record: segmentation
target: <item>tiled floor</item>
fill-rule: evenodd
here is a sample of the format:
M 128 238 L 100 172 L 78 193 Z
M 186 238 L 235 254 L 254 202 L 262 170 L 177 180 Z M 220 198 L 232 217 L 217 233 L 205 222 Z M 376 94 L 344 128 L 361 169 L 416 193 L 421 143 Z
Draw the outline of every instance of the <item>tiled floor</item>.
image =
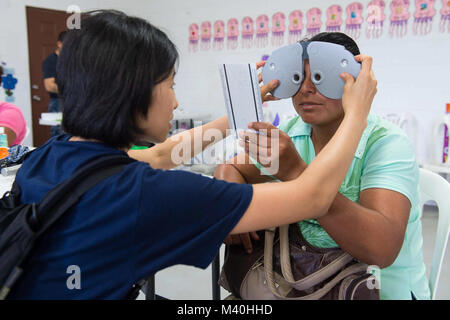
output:
M 212 299 L 211 278 L 212 280 L 211 270 L 211 266 L 204 270 L 186 266 L 175 266 L 156 273 L 155 286 L 157 294 L 170 299 L 184 299 L 189 300 L 193 299 L 206 300 Z M 426 206 L 422 218 L 424 245 L 423 249 L 425 262 L 428 273 L 431 265 L 438 213 L 436 208 L 431 206 Z M 450 250 L 448 247 L 444 259 L 436 299 L 450 299 Z M 221 299 L 225 298 L 229 293 L 221 288 Z M 221 251 L 221 262 L 223 262 L 223 245 Z M 138 299 L 143 299 L 146 297 L 141 293 Z

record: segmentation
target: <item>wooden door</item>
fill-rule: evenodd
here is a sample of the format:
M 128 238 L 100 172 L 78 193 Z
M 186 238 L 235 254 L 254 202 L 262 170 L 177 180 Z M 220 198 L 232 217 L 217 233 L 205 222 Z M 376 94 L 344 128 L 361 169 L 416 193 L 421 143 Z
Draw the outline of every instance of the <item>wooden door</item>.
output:
M 66 20 L 69 15 L 65 12 L 61 11 L 31 7 L 27 6 L 26 9 L 28 37 L 30 76 L 30 88 L 31 96 L 32 116 L 33 144 L 36 148 L 46 142 L 50 137 L 50 126 L 39 125 L 39 120 L 41 113 L 48 112 L 49 95 L 44 86 L 43 82 L 42 63 L 48 55 L 55 51 L 56 47 L 57 38 L 60 32 L 66 30 Z

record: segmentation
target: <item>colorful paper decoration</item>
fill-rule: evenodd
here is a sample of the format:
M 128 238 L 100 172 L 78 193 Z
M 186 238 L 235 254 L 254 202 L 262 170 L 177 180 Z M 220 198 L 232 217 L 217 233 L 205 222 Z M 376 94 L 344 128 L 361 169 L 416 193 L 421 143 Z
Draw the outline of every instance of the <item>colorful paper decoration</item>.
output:
M 332 5 L 327 9 L 326 13 L 327 17 L 326 24 L 326 31 L 329 32 L 338 32 L 341 30 L 341 26 L 343 22 L 342 19 L 342 7 L 338 5 Z
M 397 37 L 404 37 L 407 33 L 407 27 L 408 21 L 410 17 L 409 8 L 409 0 L 393 0 L 390 4 L 391 14 L 390 18 L 390 22 L 389 35 L 392 37 L 396 36 Z
M 367 8 L 367 14 L 366 23 L 367 21 L 366 34 L 367 38 L 378 38 L 382 36 L 383 30 L 383 23 L 386 17 L 384 13 L 385 6 L 385 2 L 382 0 L 371 0 Z
M 201 50 L 206 51 L 210 49 L 212 40 L 212 48 L 216 51 L 224 49 L 224 43 L 226 37 L 228 50 L 237 49 L 238 45 L 239 32 L 241 31 L 241 48 L 250 49 L 254 45 L 258 48 L 266 48 L 269 44 L 269 36 L 271 36 L 271 47 L 278 47 L 284 45 L 284 38 L 287 26 L 289 45 L 300 40 L 304 26 L 303 21 L 303 12 L 299 10 L 292 10 L 288 17 L 288 25 L 286 26 L 286 15 L 282 12 L 276 12 L 271 19 L 272 25 L 269 29 L 269 15 L 261 14 L 254 20 L 248 15 L 241 20 L 241 30 L 239 30 L 239 21 L 234 18 L 228 20 L 226 26 L 223 20 L 217 20 L 212 28 L 210 22 L 204 21 L 199 28 L 195 22 L 189 26 L 189 52 L 197 52 L 199 41 Z M 365 11 L 366 17 L 363 17 L 363 5 L 359 2 L 353 2 L 346 6 L 345 28 L 344 32 L 356 40 L 360 37 L 362 24 L 366 21 L 366 38 L 371 39 L 380 38 L 383 34 L 383 29 L 386 18 L 385 12 L 386 0 L 370 0 Z M 411 15 L 409 10 L 410 0 L 390 0 L 389 7 L 391 12 L 389 18 L 389 37 L 404 37 L 407 33 L 409 19 Z M 432 22 L 436 11 L 434 7 L 436 0 L 414 0 L 415 7 L 413 25 L 413 35 L 428 35 L 432 30 Z M 343 9 L 340 5 L 335 4 L 329 6 L 326 12 L 325 31 L 330 32 L 341 32 L 342 26 L 344 22 Z M 322 24 L 321 18 L 322 12 L 320 8 L 316 7 L 306 10 L 306 38 L 310 38 L 321 32 Z M 439 33 L 450 33 L 450 0 L 439 0 L 442 4 L 440 10 Z
M 1 84 L 5 90 L 5 101 L 7 102 L 11 102 L 11 103 L 15 101 L 14 90 L 18 81 L 18 79 L 14 77 L 15 72 L 13 68 L 3 68 L 4 74 L 1 78 L 2 82 L 2 84 Z
M 413 35 L 424 35 L 429 34 L 432 30 L 432 22 L 433 18 L 437 11 L 434 8 L 435 0 L 415 0 L 415 7 L 413 27 Z
M 302 19 L 303 19 L 303 15 L 302 11 L 298 10 L 297 10 L 290 12 L 289 19 L 289 41 L 288 39 L 289 44 L 291 44 L 300 40 L 303 28 L 303 24 Z
M 238 20 L 236 18 L 232 18 L 228 20 L 227 25 L 227 49 L 235 50 L 238 46 L 239 26 Z
M 286 27 L 285 24 L 285 15 L 281 12 L 276 12 L 272 17 L 272 43 L 271 41 L 272 46 L 274 46 L 278 47 L 283 45 L 284 41 L 284 36 Z
M 197 24 L 195 23 L 194 23 L 189 26 L 189 52 L 197 52 L 198 50 L 199 32 L 199 28 Z
M 247 16 L 242 19 L 242 27 L 241 36 L 242 40 L 241 44 L 242 48 L 248 49 L 252 48 L 253 44 L 254 29 L 253 24 L 253 20 L 251 17 Z
M 442 7 L 440 11 L 441 17 L 439 27 L 440 32 L 443 33 L 445 32 L 450 33 L 450 0 L 441 0 L 442 2 Z
M 346 26 L 345 33 L 346 33 L 350 36 L 355 39 L 358 39 L 360 35 L 361 27 L 363 20 L 362 14 L 363 6 L 361 3 L 357 2 L 353 2 L 346 7 L 347 18 L 346 19 Z
M 219 20 L 214 23 L 214 29 L 213 46 L 213 50 L 223 50 L 224 46 L 225 30 L 225 25 L 223 21 Z
M 204 51 L 208 51 L 210 48 L 212 35 L 211 34 L 211 23 L 208 21 L 206 21 L 201 24 L 201 44 L 200 49 Z
M 268 43 L 269 31 L 269 19 L 267 15 L 261 15 L 257 17 L 256 22 L 256 45 L 258 48 L 262 48 L 267 47 Z
M 322 11 L 318 8 L 312 8 L 307 11 L 306 15 L 307 19 L 306 27 L 307 35 L 306 33 L 307 38 L 310 38 L 319 33 L 320 33 L 321 27 L 322 26 L 321 17 Z

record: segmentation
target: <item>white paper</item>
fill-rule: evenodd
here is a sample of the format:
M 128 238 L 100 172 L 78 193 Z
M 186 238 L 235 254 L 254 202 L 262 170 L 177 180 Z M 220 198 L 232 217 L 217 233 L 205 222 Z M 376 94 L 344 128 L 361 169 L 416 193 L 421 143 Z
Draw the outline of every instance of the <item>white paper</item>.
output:
M 236 135 L 239 130 L 248 130 L 248 123 L 253 122 L 260 122 L 264 121 L 262 109 L 262 102 L 257 77 L 255 64 L 221 64 L 219 67 L 223 88 L 224 96 L 228 114 L 228 118 L 231 130 L 234 130 Z

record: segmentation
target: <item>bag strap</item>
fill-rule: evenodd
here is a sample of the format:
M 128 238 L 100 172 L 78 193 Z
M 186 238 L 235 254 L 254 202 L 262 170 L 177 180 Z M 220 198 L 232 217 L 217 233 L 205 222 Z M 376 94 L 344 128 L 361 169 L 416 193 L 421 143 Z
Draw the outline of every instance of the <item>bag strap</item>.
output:
M 10 191 L 5 192 L 5 194 L 0 196 L 4 196 L 3 197 L 8 194 L 11 195 L 13 195 L 15 198 L 10 201 L 15 200 L 20 198 L 21 191 L 19 186 L 17 182 L 17 174 L 16 177 L 15 177 Z M 34 150 L 29 151 L 23 156 L 22 163 L 33 153 L 36 149 L 32 149 Z
M 321 298 L 333 288 L 340 281 L 349 275 L 362 271 L 365 271 L 367 267 L 365 264 L 359 263 L 350 266 L 344 269 L 324 286 L 311 294 L 300 297 L 286 297 L 280 293 L 275 284 L 273 268 L 273 245 L 276 227 L 265 232 L 265 237 L 264 267 L 265 271 L 266 281 L 270 290 L 277 298 L 287 300 L 316 300 Z M 288 238 L 285 234 L 288 229 L 288 225 L 286 226 L 280 227 L 280 257 L 281 266 L 285 265 L 285 269 L 289 267 L 290 271 L 285 270 L 285 275 L 283 272 L 284 281 L 298 290 L 295 281 L 293 281 L 292 270 L 290 267 L 290 261 L 288 245 L 289 247 Z M 346 255 L 351 257 L 350 262 L 353 258 L 347 254 L 343 254 L 342 256 L 334 261 L 339 260 L 334 267 L 328 269 L 338 270 L 347 264 L 342 262 L 349 259 Z M 316 284 L 325 279 L 327 279 L 322 276 L 326 273 L 321 273 L 320 276 L 314 279 L 315 281 L 307 283 L 309 288 L 312 283 L 316 282 Z M 296 282 L 302 283 L 299 287 L 306 286 L 306 282 L 301 282 L 305 279 Z M 291 280 L 286 279 L 286 274 L 289 278 L 292 276 Z M 281 233 L 284 228 L 283 235 L 282 237 Z M 283 245 L 283 251 L 281 248 L 282 243 Z M 336 266 L 340 266 L 340 268 L 336 268 Z M 332 275 L 331 271 L 327 271 Z
M 316 285 L 335 274 L 343 268 L 354 259 L 352 256 L 345 252 L 344 252 L 326 266 L 319 270 L 297 281 L 293 277 L 290 259 L 289 236 L 289 225 L 280 226 L 280 261 L 283 277 L 289 282 L 291 286 L 300 291 L 310 288 Z
M 289 282 L 295 282 L 294 276 L 293 276 L 291 264 L 290 259 L 289 236 L 289 225 L 284 225 L 279 227 L 280 237 L 280 263 L 283 277 Z
M 123 155 L 112 155 L 114 156 L 103 157 L 96 160 L 78 170 L 69 178 L 58 185 L 44 196 L 37 208 L 30 217 L 30 227 L 37 232 L 37 237 L 43 233 L 57 220 L 74 205 L 78 202 L 81 196 L 97 184 L 107 178 L 122 170 L 124 166 L 135 161 L 134 159 Z

